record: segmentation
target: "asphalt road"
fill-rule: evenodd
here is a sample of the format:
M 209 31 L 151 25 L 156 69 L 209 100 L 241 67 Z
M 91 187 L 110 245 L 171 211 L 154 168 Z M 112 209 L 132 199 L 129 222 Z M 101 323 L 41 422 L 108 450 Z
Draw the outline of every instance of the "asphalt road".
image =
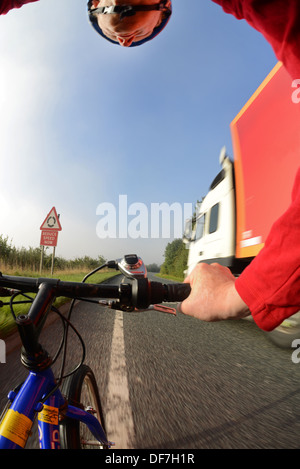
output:
M 290 350 L 277 349 L 253 323 L 245 320 L 214 323 L 206 323 L 180 314 L 176 316 L 153 312 L 119 314 L 92 304 L 78 303 L 74 309 L 73 321 L 85 340 L 87 347 L 86 363 L 90 365 L 96 375 L 105 415 L 109 415 L 108 437 L 115 442 L 121 424 L 130 431 L 130 444 L 133 448 L 164 449 L 299 448 L 300 420 L 300 364 L 292 363 Z M 22 380 L 26 374 L 19 362 L 19 351 L 15 350 L 8 355 L 6 364 L 0 364 L 0 403 L 2 408 L 8 390 Z M 48 327 L 43 334 L 43 341 L 50 352 L 57 347 L 61 324 L 57 321 Z M 126 379 L 122 386 L 128 387 L 119 396 L 119 402 L 112 401 L 112 375 L 119 372 Z M 81 350 L 77 339 L 72 336 L 69 342 L 68 367 L 72 367 L 80 358 Z M 117 346 L 117 356 L 113 339 L 117 318 L 122 336 L 123 344 Z M 120 424 L 123 403 L 129 409 L 131 422 L 124 417 Z M 28 447 L 37 447 L 34 443 L 29 442 Z

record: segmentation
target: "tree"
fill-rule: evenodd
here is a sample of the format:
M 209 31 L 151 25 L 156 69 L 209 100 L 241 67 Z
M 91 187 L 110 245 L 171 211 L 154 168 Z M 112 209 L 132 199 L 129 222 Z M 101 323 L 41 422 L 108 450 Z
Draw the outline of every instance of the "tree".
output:
M 183 239 L 176 239 L 172 242 L 167 244 L 164 256 L 165 260 L 161 268 L 161 273 L 163 274 L 172 275 L 177 277 L 182 278 L 184 274 L 183 273 L 186 268 L 187 264 L 187 259 L 188 253 L 182 240 Z
M 160 266 L 159 266 L 155 263 L 153 263 L 146 266 L 148 272 L 152 272 L 156 273 L 160 272 Z

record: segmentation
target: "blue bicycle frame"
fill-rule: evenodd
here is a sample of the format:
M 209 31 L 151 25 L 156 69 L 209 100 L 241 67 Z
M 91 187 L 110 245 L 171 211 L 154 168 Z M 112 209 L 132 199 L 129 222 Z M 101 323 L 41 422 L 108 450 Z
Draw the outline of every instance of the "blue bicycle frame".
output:
M 42 404 L 41 401 L 55 386 L 55 381 L 53 373 L 50 368 L 40 372 L 30 372 L 26 380 L 19 391 L 16 395 L 12 392 L 8 395 L 12 402 L 11 406 L 6 413 L 0 426 L 0 449 L 21 449 L 25 447 L 28 438 L 37 413 L 38 413 L 38 426 L 40 446 L 41 449 L 60 449 L 59 413 L 59 409 L 67 403 L 59 390 L 57 390 Z M 89 429 L 97 440 L 104 445 L 110 445 L 107 441 L 105 434 L 99 421 L 91 414 L 79 408 L 69 405 L 67 405 L 63 412 L 64 416 L 78 420 L 87 425 Z

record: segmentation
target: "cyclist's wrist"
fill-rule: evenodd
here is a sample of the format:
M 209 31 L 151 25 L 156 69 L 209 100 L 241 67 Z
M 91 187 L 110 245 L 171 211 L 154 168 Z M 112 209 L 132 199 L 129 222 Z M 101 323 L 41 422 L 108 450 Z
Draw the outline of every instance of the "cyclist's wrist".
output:
M 231 318 L 235 318 L 237 319 L 246 317 L 250 315 L 251 313 L 248 306 L 247 305 L 243 300 L 239 294 L 235 286 L 234 282 L 230 287 L 228 293 L 228 298 L 227 303 L 229 306 L 229 317 Z

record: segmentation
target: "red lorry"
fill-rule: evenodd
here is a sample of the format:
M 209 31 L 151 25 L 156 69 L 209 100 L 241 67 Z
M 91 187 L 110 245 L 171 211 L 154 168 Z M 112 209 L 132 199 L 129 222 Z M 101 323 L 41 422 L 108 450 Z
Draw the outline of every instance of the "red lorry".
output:
M 297 169 L 300 165 L 300 86 L 300 81 L 293 82 L 282 64 L 278 63 L 255 92 L 230 124 L 233 149 L 233 162 L 222 148 L 220 156 L 221 171 L 213 180 L 207 193 L 198 207 L 195 219 L 187 221 L 184 239 L 189 245 L 188 267 L 186 273 L 190 272 L 198 262 L 217 262 L 227 266 L 238 276 L 262 248 L 273 223 L 289 207 L 293 184 Z M 281 346 L 295 337 L 300 338 L 300 314 L 298 313 L 286 321 L 269 336 Z

